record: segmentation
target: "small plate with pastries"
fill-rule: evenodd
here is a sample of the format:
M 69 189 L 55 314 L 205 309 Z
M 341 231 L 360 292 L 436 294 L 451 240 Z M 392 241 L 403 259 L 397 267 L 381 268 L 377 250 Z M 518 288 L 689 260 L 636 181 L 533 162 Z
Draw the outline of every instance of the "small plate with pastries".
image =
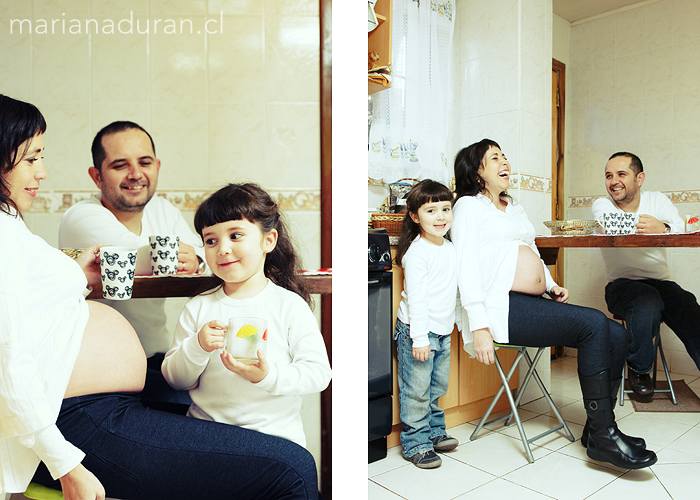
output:
M 543 224 L 551 230 L 552 235 L 588 235 L 593 234 L 600 225 L 597 221 L 589 220 L 568 220 L 562 221 L 557 220 L 553 221 L 544 221 Z

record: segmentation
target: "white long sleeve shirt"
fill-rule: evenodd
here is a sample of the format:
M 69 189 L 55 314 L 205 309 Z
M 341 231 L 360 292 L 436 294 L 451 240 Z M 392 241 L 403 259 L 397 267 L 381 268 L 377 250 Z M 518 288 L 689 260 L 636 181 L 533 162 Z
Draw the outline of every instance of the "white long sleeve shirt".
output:
M 439 246 L 433 244 L 418 236 L 411 244 L 402 259 L 402 266 L 404 273 L 404 283 L 397 315 L 400 320 L 409 326 L 413 347 L 429 347 L 428 333 L 432 332 L 439 335 L 449 335 L 453 331 L 457 288 L 457 258 L 454 246 L 450 241 L 443 239 L 443 244 Z
M 30 232 L 22 220 L 0 212 L 0 494 L 25 491 L 40 461 L 44 462 L 55 480 L 77 467 L 84 457 L 83 452 L 65 440 L 55 424 L 80 346 L 90 311 L 84 299 L 86 278 L 79 266 L 71 259 Z
M 189 390 L 193 402 L 187 415 L 203 419 L 232 424 L 285 438 L 304 446 L 306 442 L 300 412 L 302 395 L 322 391 L 330 383 L 331 371 L 323 339 L 315 317 L 308 306 L 300 296 L 269 281 L 267 285 L 256 297 L 244 299 L 231 299 L 220 287 L 216 292 L 199 295 L 187 303 L 177 325 L 172 347 L 166 354 L 162 367 L 163 375 L 170 385 L 179 390 Z M 255 384 L 227 370 L 220 358 L 220 349 L 209 353 L 201 348 L 196 334 L 208 322 L 218 320 L 228 325 L 230 317 L 256 317 L 268 321 L 267 354 L 270 371 L 263 380 Z
M 451 232 L 459 261 L 458 283 L 462 312 L 461 324 L 465 350 L 473 356 L 473 331 L 488 328 L 495 342 L 508 343 L 509 293 L 514 281 L 520 245 L 526 245 L 539 256 L 535 241 L 535 231 L 522 206 L 510 203 L 503 213 L 486 196 L 479 194 L 475 196 L 464 196 L 458 199 L 454 206 L 454 219 Z M 543 261 L 547 292 L 556 285 Z
M 609 283 L 619 278 L 636 279 L 653 279 L 666 280 L 671 278 L 667 262 L 666 251 L 665 247 L 642 247 L 638 248 L 600 248 L 605 263 Z M 650 215 L 662 222 L 668 223 L 672 233 L 684 232 L 684 222 L 676 208 L 665 194 L 658 192 L 641 192 L 639 208 L 635 215 Z M 610 198 L 599 198 L 593 203 L 592 208 L 594 220 L 599 220 L 603 214 L 612 212 L 624 213 Z
M 204 260 L 204 251 L 201 238 L 192 231 L 179 210 L 164 198 L 155 195 L 145 207 L 143 212 L 141 233 L 137 235 L 128 230 L 101 202 L 101 195 L 98 194 L 88 199 L 77 203 L 65 212 L 60 225 L 59 234 L 59 247 L 84 248 L 100 243 L 107 245 L 125 246 L 138 249 L 136 267 L 136 275 L 151 275 L 149 235 L 177 234 L 182 242 L 194 247 L 196 253 Z M 103 300 L 105 304 L 119 311 L 131 324 L 138 335 L 147 357 L 151 357 L 154 353 L 167 352 L 172 342 L 172 334 L 166 327 L 165 298 L 133 299 L 126 301 Z

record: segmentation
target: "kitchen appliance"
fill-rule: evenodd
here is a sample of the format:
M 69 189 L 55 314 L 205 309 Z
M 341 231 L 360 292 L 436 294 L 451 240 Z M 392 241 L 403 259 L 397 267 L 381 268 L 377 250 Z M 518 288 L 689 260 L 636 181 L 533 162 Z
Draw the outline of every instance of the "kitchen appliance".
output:
M 388 230 L 382 229 L 368 229 L 368 401 L 368 458 L 370 463 L 385 457 L 387 453 L 387 437 L 392 431 L 392 379 L 393 319 L 391 257 Z

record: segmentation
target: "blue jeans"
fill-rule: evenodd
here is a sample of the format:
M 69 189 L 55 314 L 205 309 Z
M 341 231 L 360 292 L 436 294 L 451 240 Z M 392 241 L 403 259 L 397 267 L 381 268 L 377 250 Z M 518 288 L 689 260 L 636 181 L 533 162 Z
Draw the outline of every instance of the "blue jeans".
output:
M 627 364 L 636 373 L 648 373 L 652 370 L 654 357 L 653 337 L 662 319 L 685 345 L 687 351 L 700 370 L 700 308 L 693 294 L 683 289 L 673 281 L 652 279 L 634 280 L 621 278 L 607 284 L 605 291 L 605 298 L 610 312 L 624 317 L 629 334 L 629 350 L 627 354 Z
M 143 404 L 150 408 L 176 413 L 185 414 L 192 402 L 189 391 L 184 391 L 173 389 L 164 378 L 161 371 L 161 367 L 164 357 L 164 353 L 157 353 L 147 359 L 147 369 L 144 389 L 140 392 L 140 397 Z
M 451 335 L 439 335 L 429 332 L 430 352 L 428 360 L 422 362 L 413 357 L 412 352 L 413 345 L 408 326 L 397 318 L 394 339 L 397 343 L 398 359 L 398 374 L 400 417 L 403 428 L 400 437 L 404 457 L 409 458 L 417 453 L 434 449 L 430 438 L 446 434 L 444 416 L 444 411 L 438 407 L 438 399 L 447 393 L 449 377 Z
M 511 291 L 509 295 L 509 314 L 508 323 L 510 344 L 533 347 L 562 346 L 577 348 L 578 371 L 580 376 L 593 376 L 607 369 L 611 369 L 611 379 L 615 380 L 621 377 L 627 345 L 627 332 L 620 324 L 608 318 L 599 310 L 546 299 L 540 296 L 534 296 Z
M 57 422 L 58 427 L 68 441 L 87 453 L 82 464 L 98 478 L 105 488 L 107 496 L 122 499 L 164 500 L 221 499 L 317 499 L 318 495 L 315 463 L 309 452 L 291 441 L 231 425 L 217 423 L 148 409 L 141 404 L 138 394 L 110 393 L 76 397 L 64 400 Z M 33 480 L 44 485 L 60 489 L 59 481 L 53 481 L 42 462 Z

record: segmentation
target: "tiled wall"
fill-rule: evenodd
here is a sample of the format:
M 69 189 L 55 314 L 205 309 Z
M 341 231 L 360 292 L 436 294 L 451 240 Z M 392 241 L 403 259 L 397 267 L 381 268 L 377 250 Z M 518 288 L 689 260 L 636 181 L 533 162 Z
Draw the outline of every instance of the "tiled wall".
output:
M 509 192 L 526 206 L 530 218 L 536 225 L 543 220 L 549 220 L 551 183 L 551 104 L 552 2 L 548 0 L 462 0 L 456 6 L 452 80 L 454 100 L 448 156 L 452 159 L 461 148 L 486 137 L 498 142 L 511 163 L 513 175 Z
M 448 157 L 453 158 L 461 148 L 486 137 L 498 142 L 511 164 L 513 174 L 509 191 L 515 200 L 523 204 L 538 232 L 543 232 L 542 221 L 551 220 L 551 69 L 552 47 L 552 2 L 547 0 L 461 0 L 456 3 L 452 80 L 453 100 Z M 539 370 L 547 385 L 549 382 L 549 360 L 545 360 Z
M 643 2 L 640 6 L 572 25 L 570 35 L 570 60 L 567 66 L 565 179 L 568 219 L 591 219 L 591 201 L 606 195 L 603 173 L 607 158 L 616 151 L 630 151 L 640 156 L 646 173 L 643 189 L 667 193 L 682 215 L 700 212 L 700 169 L 697 165 L 700 148 L 700 53 L 700 11 L 696 0 L 662 0 L 655 2 Z M 572 249 L 566 251 L 566 284 L 571 292 L 571 301 L 607 311 L 604 299 L 605 269 L 599 249 Z M 695 249 L 667 249 L 672 277 L 698 297 L 700 291 L 700 256 Z M 662 330 L 665 351 L 673 371 L 698 375 L 698 370 L 675 335 L 664 326 Z
M 152 134 L 162 164 L 158 193 L 176 201 L 190 222 L 197 203 L 205 194 L 227 182 L 255 181 L 271 192 L 287 211 L 306 268 L 320 268 L 320 221 L 319 16 L 317 0 L 35 0 L 24 1 L 0 0 L 0 93 L 36 104 L 47 118 L 45 163 L 49 175 L 31 212 L 24 216 L 29 228 L 56 246 L 61 213 L 77 200 L 96 191 L 86 172 L 91 163 L 90 145 L 96 132 L 112 120 L 125 119 L 137 122 Z M 318 461 L 318 402 L 310 399 L 304 422 L 310 422 L 307 440 Z M 174 322 L 182 307 L 176 300 L 169 311 Z M 12 19 L 27 20 L 19 33 L 19 23 L 10 24 Z

